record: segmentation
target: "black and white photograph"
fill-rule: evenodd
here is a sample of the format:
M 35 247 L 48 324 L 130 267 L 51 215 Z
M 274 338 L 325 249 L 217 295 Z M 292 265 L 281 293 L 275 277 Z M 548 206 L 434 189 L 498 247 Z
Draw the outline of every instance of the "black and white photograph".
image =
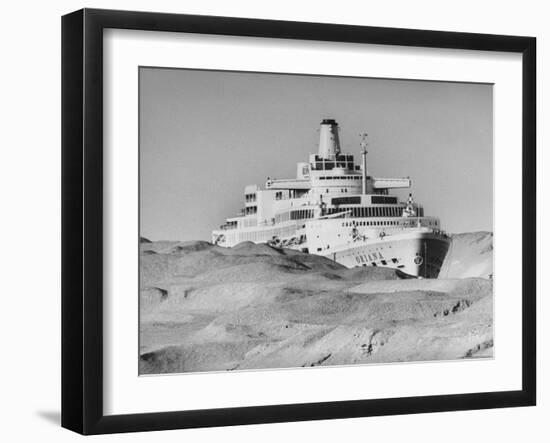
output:
M 3 39 L 2 216 L 2 425 L 0 440 L 7 442 L 71 443 L 93 435 L 93 442 L 334 443 L 344 439 L 390 443 L 541 442 L 548 433 L 550 385 L 543 380 L 550 367 L 550 323 L 545 319 L 550 283 L 544 272 L 549 267 L 550 155 L 543 155 L 550 112 L 550 89 L 542 84 L 550 75 L 550 29 L 543 2 L 463 1 L 454 8 L 435 0 L 376 2 L 209 0 L 203 2 L 31 0 L 4 4 Z
M 139 292 L 139 375 L 147 375 L 423 362 L 492 359 L 497 348 L 494 339 L 493 278 L 493 208 L 493 84 L 174 68 L 142 65 L 139 69 Z

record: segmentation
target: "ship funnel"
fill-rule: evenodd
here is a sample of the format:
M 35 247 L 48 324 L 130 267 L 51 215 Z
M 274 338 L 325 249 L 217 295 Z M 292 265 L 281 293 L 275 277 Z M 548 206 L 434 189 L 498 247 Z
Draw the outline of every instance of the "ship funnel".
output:
M 320 135 L 319 149 L 318 153 L 319 157 L 326 159 L 332 158 L 336 155 L 340 153 L 340 143 L 338 129 L 338 125 L 336 121 L 332 119 L 324 119 L 321 124 Z

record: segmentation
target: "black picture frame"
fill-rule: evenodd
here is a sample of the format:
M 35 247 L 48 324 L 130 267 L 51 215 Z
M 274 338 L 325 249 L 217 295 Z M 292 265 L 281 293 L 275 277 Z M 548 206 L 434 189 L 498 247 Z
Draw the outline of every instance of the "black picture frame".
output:
M 525 406 L 536 405 L 536 98 L 536 38 L 526 37 L 432 31 L 190 15 L 84 9 L 64 16 L 62 20 L 62 426 L 83 434 L 94 434 L 328 419 Z M 105 416 L 103 410 L 103 344 L 102 340 L 103 312 L 102 286 L 103 282 L 103 146 L 103 31 L 109 28 L 308 40 L 509 52 L 522 54 L 523 77 L 522 118 L 522 193 L 523 197 L 522 218 L 522 390 L 494 392 L 296 404 Z

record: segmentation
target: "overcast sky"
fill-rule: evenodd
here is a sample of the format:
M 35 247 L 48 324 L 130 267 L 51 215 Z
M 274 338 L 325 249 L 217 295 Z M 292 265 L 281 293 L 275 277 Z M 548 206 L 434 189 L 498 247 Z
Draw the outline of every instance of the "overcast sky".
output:
M 317 150 L 319 124 L 323 118 L 334 118 L 340 124 L 341 150 L 354 154 L 359 164 L 359 133 L 369 133 L 368 173 L 380 177 L 411 177 L 414 199 L 425 206 L 425 215 L 439 216 L 443 229 L 453 233 L 492 229 L 493 195 L 493 97 L 491 85 L 459 83 L 246 73 L 196 70 L 140 68 L 140 157 L 141 235 L 154 240 L 211 240 L 210 232 L 224 222 L 225 218 L 237 214 L 243 203 L 243 186 L 255 183 L 264 186 L 267 177 L 278 178 L 295 177 L 297 162 L 308 160 L 308 154 Z M 399 191 L 399 195 L 404 198 L 410 191 Z

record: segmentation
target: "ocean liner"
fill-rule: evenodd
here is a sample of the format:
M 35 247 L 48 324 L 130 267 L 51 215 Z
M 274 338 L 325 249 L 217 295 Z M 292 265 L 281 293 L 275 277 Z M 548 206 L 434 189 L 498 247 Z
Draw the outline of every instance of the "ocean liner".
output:
M 212 243 L 228 248 L 242 242 L 266 243 L 276 247 L 289 248 L 327 257 L 350 268 L 360 266 L 378 266 L 396 268 L 409 275 L 418 277 L 437 278 L 451 239 L 441 230 L 439 218 L 424 215 L 424 208 L 415 202 L 411 193 L 406 201 L 401 201 L 395 196 L 390 195 L 390 189 L 411 188 L 411 180 L 407 178 L 379 178 L 368 175 L 366 134 L 361 134 L 361 145 L 362 165 L 355 165 L 353 155 L 341 153 L 338 123 L 332 119 L 324 119 L 321 124 L 318 152 L 310 155 L 309 162 L 298 163 L 296 179 L 280 179 L 268 178 L 264 190 L 256 185 L 246 186 L 244 192 L 244 208 L 238 216 L 227 218 L 224 224 L 212 232 Z

